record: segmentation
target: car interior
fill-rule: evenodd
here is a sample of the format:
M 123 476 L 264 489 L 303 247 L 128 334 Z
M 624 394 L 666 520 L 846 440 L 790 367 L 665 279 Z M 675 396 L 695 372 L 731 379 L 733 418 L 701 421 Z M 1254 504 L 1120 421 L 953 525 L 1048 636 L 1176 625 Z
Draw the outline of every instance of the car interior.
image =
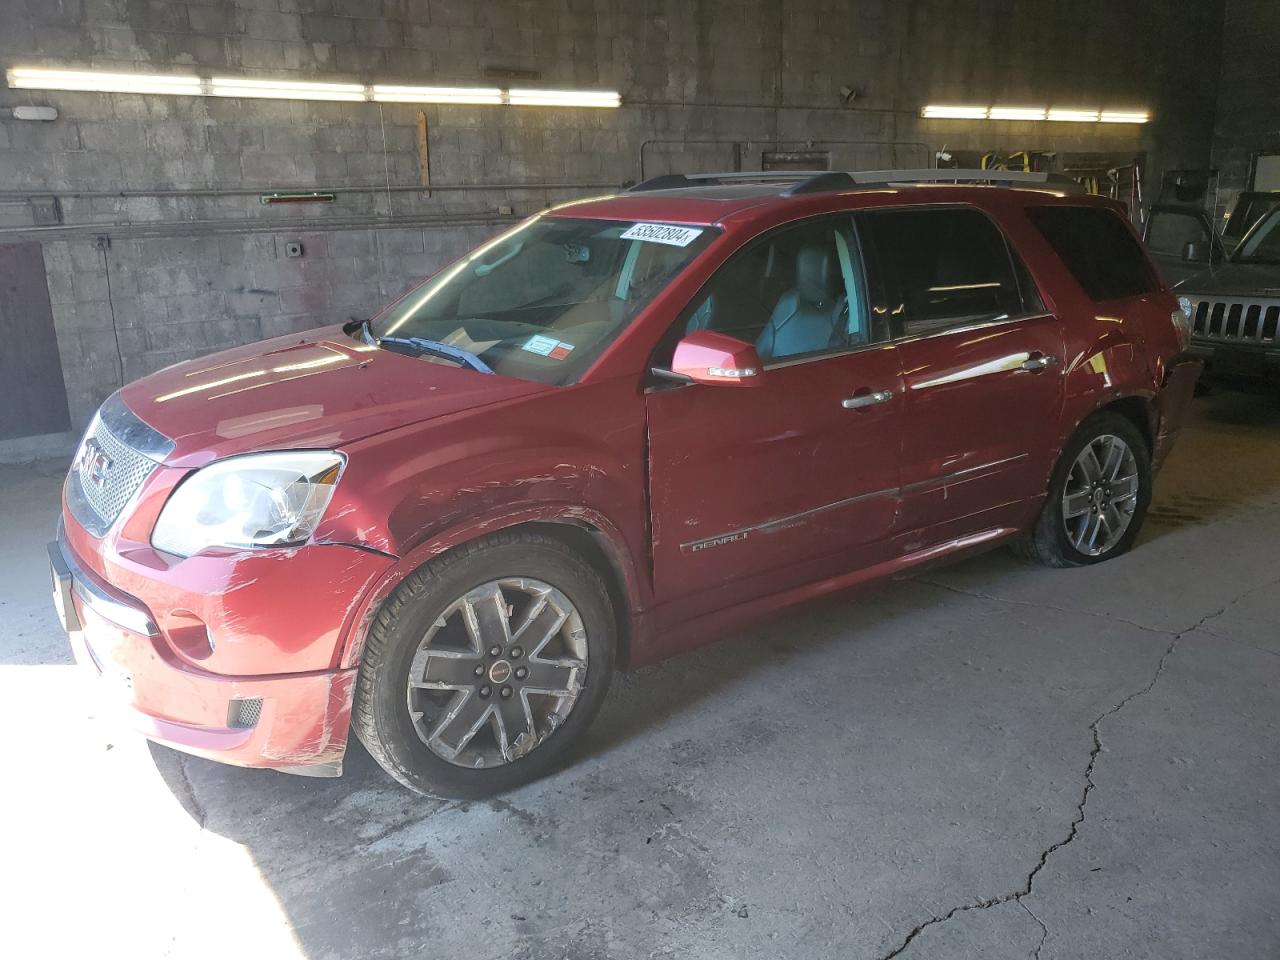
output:
M 747 248 L 721 270 L 696 301 L 684 325 L 685 334 L 706 328 L 755 344 L 762 360 L 786 358 L 868 343 L 865 286 L 853 234 L 846 220 L 838 219 L 784 230 Z
M 1015 316 L 1039 304 L 1032 282 L 1011 256 L 1002 234 L 983 214 L 972 210 L 905 210 L 856 216 L 857 230 L 843 217 L 781 230 L 743 250 L 716 275 L 693 304 L 682 329 L 685 334 L 707 328 L 754 344 L 764 362 L 854 347 L 887 338 L 889 329 L 876 329 L 871 322 L 882 314 L 892 321 L 894 336 L 916 336 L 1004 315 Z M 864 258 L 884 281 L 885 306 L 870 311 Z

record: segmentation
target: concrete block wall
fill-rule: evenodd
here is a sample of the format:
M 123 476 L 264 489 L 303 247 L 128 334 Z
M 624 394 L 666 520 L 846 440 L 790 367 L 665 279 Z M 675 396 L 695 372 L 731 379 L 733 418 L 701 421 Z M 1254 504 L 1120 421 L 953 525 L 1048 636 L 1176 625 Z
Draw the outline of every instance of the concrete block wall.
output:
M 1280 153 L 1280 73 L 1274 64 L 1280 45 L 1280 5 L 1270 0 L 1226 0 L 1219 91 L 1211 161 L 1219 171 L 1220 205 L 1225 213 L 1238 190 L 1249 188 L 1253 156 L 1259 152 Z M 1211 68 L 1211 64 L 1194 64 L 1192 70 L 1202 74 Z
M 167 363 L 254 339 L 365 314 L 480 238 L 546 205 L 660 172 L 758 166 L 766 149 L 826 149 L 834 167 L 929 166 L 935 149 L 1033 149 L 1147 156 L 1149 168 L 1205 162 L 1217 97 L 1214 84 L 1186 75 L 1188 37 L 1198 37 L 1204 57 L 1215 59 L 1223 6 L 1213 0 L 1175 11 L 1157 0 L 1067 5 L 1038 0 L 465 0 L 0 0 L 0 64 L 370 82 L 617 89 L 625 100 L 621 110 L 337 103 L 0 90 L 0 239 L 41 241 L 75 427 L 119 384 Z M 920 121 L 917 110 L 926 102 L 1020 103 L 1149 108 L 1156 121 L 1145 126 Z M 265 190 L 339 189 L 335 204 L 278 208 L 258 201 Z M 418 190 L 417 117 L 426 115 L 433 190 Z M 36 227 L 27 199 L 58 196 L 63 224 Z M 26 103 L 50 104 L 60 112 L 54 123 L 19 122 L 7 108 Z M 301 239 L 305 256 L 285 258 L 284 243 Z M 528 81 L 494 79 L 493 71 L 526 71 Z M 859 91 L 850 106 L 842 103 L 840 87 Z

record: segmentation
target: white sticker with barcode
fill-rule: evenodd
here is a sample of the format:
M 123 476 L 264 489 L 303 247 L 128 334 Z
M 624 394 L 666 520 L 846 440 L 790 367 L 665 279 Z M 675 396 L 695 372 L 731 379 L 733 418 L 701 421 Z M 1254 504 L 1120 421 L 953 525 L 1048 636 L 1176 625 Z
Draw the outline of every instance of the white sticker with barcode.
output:
M 700 228 L 693 228 L 651 223 L 637 223 L 621 235 L 622 240 L 637 240 L 683 247 L 687 246 L 704 231 Z

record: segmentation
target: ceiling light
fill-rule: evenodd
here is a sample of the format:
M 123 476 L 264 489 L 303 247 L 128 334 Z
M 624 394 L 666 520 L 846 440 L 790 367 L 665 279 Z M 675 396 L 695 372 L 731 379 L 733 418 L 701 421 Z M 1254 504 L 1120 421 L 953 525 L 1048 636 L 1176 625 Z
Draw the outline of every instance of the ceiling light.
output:
M 423 86 L 376 85 L 372 86 L 372 100 L 379 102 L 462 104 L 502 104 L 502 91 L 498 88 L 447 87 Z
M 507 101 L 513 105 L 575 106 L 580 107 L 615 108 L 620 107 L 620 95 L 615 91 L 544 90 L 528 89 L 512 89 L 508 91 Z
M 201 95 L 201 82 L 198 76 L 185 76 L 107 73 L 91 71 L 72 71 L 14 67 L 7 72 L 8 85 L 12 88 L 105 92 Z
M 174 76 L 14 67 L 7 71 L 8 84 L 11 88 L 190 95 L 297 100 L 463 104 L 616 108 L 622 104 L 617 91 L 513 89 L 507 90 L 497 87 L 458 87 L 314 82 L 308 81 L 243 77 L 215 77 L 208 79 L 192 75 Z
M 362 101 L 366 99 L 364 85 L 358 84 L 324 83 L 241 78 L 215 77 L 210 82 L 210 91 L 214 96 L 256 98 L 340 101 Z
M 992 106 L 989 112 L 989 118 L 995 120 L 1026 120 L 1037 121 L 1045 119 L 1046 111 L 1044 107 L 1031 108 L 1027 107 L 1008 107 Z
M 1048 110 L 1048 120 L 1053 121 L 1076 122 L 1098 122 L 1100 113 L 1096 110 L 1060 109 L 1054 109 Z
M 1103 111 L 1100 116 L 1101 122 L 1110 123 L 1132 123 L 1143 124 L 1149 122 L 1150 118 L 1149 114 L 1145 112 Z
M 1093 123 L 1097 122 L 1142 124 L 1150 121 L 1150 114 L 1142 110 L 1121 110 L 1103 111 L 1073 108 L 1053 108 L 1013 106 L 995 106 L 945 105 L 931 104 L 921 108 L 920 116 L 927 119 L 983 119 L 1013 121 L 1051 121 Z
M 922 118 L 971 119 L 985 119 L 988 115 L 988 108 L 979 106 L 926 105 L 922 108 L 921 113 Z

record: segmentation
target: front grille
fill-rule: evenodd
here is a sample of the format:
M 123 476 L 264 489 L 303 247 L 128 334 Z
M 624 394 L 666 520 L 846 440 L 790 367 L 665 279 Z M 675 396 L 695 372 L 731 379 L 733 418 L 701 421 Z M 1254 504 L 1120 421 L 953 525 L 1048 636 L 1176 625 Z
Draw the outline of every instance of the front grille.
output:
M 117 394 L 108 400 L 94 417 L 80 445 L 67 478 L 67 502 L 72 514 L 80 524 L 94 536 L 103 536 L 146 479 L 172 449 L 172 443 L 137 418 L 119 399 Z
M 1234 342 L 1265 344 L 1275 343 L 1280 325 L 1280 302 L 1245 298 L 1218 298 L 1193 301 L 1193 336 L 1199 339 Z

